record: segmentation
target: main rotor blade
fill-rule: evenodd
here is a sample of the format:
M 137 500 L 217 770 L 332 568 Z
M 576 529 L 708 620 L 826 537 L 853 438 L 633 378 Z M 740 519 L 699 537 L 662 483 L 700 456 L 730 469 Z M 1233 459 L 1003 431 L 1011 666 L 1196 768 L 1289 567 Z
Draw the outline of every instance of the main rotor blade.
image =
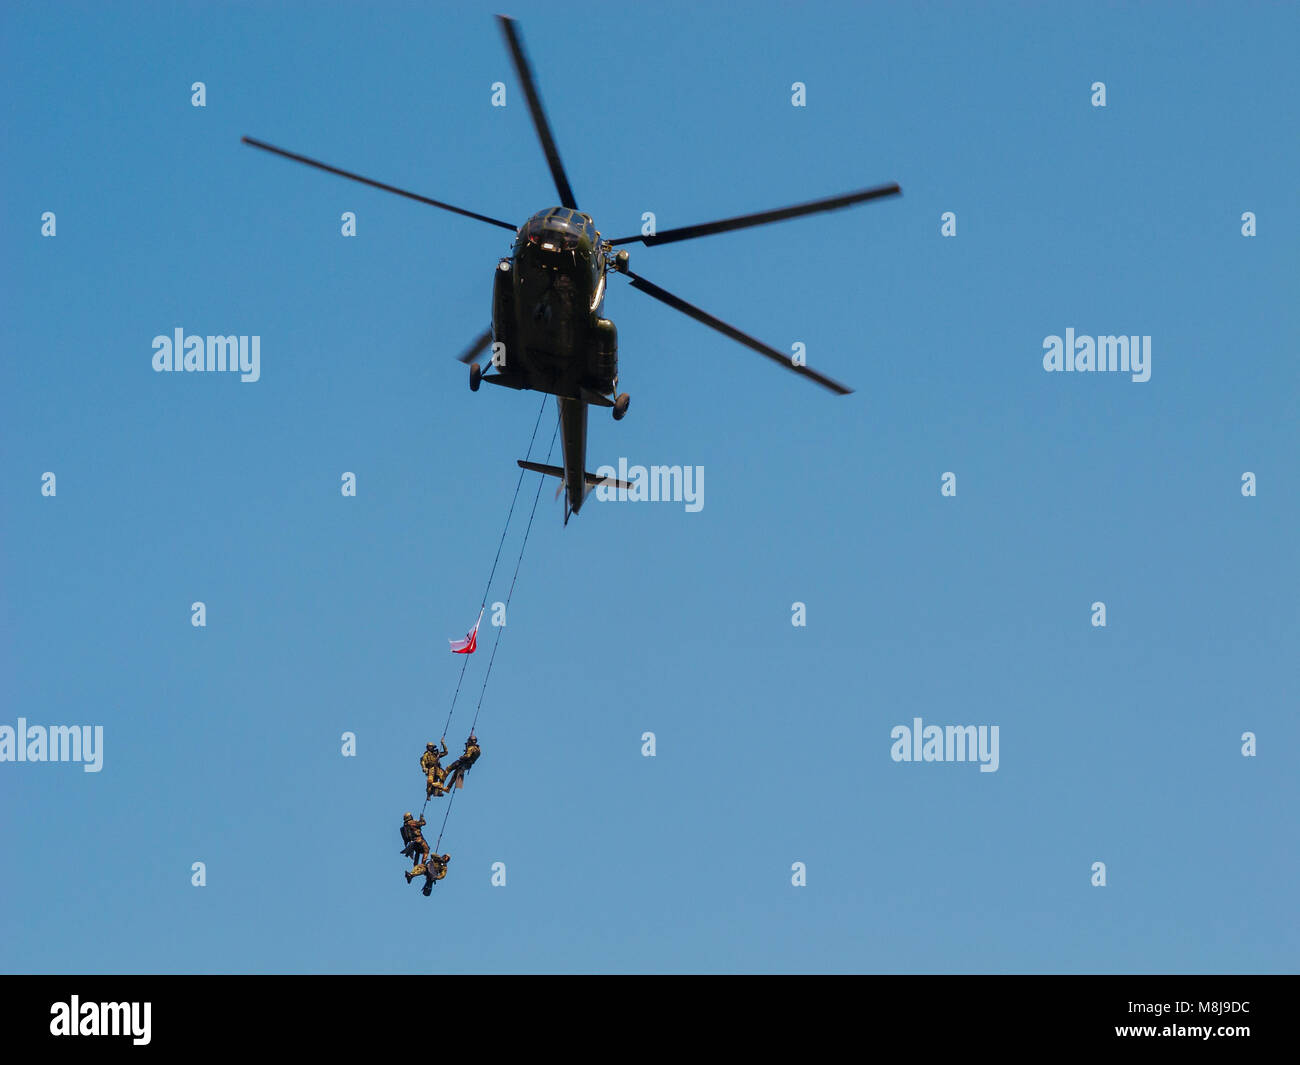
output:
M 271 145 L 244 135 L 242 142 L 254 147 L 343 177 L 429 205 L 513 231 L 518 230 L 516 225 L 470 211 L 340 169 L 310 158 Z
M 850 394 L 852 390 L 806 366 L 794 364 L 791 357 L 748 335 L 708 313 L 630 271 L 626 271 L 633 287 L 731 338 L 778 363 L 786 368 L 806 377 L 840 395 Z
M 474 339 L 471 343 L 459 357 L 459 361 L 466 363 L 473 361 L 486 349 L 491 342 L 492 336 L 492 329 L 490 325 L 484 332 Z
M 762 225 L 804 215 L 834 210 L 875 199 L 901 194 L 898 184 L 889 184 L 783 208 L 734 217 L 718 221 L 671 229 L 652 235 L 638 235 L 621 238 L 611 241 L 612 246 L 640 241 L 650 246 L 684 240 L 745 228 Z
M 516 71 L 525 93 L 534 124 L 564 207 L 577 210 L 577 204 L 555 144 L 544 108 L 538 93 L 533 75 L 513 19 L 498 15 L 498 19 L 506 39 Z M 558 38 L 568 31 L 556 26 L 554 32 Z

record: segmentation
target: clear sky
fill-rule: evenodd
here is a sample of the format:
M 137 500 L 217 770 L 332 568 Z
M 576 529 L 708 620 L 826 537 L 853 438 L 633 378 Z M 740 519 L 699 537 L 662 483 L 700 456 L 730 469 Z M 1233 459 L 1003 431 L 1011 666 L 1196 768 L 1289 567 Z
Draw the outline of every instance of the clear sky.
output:
M 705 505 L 593 502 L 567 526 L 546 483 L 478 726 L 484 752 L 447 823 L 450 874 L 427 900 L 401 878 L 399 817 L 424 797 L 418 755 L 440 733 L 461 663 L 446 648 L 474 619 L 541 397 L 468 385 L 455 355 L 488 322 L 492 272 L 511 234 L 251 150 L 244 133 L 514 223 L 557 199 L 490 7 L 421 4 L 4 4 L 0 51 L 7 164 L 0 173 L 4 380 L 0 395 L 0 724 L 102 725 L 104 767 L 0 762 L 0 970 L 26 972 L 1293 972 L 1298 968 L 1297 399 L 1297 8 L 1294 4 L 990 5 L 559 5 L 514 6 L 579 204 L 607 236 L 688 224 L 897 180 L 901 199 L 661 248 L 630 247 L 632 269 L 857 389 L 838 399 L 612 278 L 605 312 L 618 323 L 626 421 L 592 410 L 589 462 L 703 466 Z M 152 371 L 152 340 L 176 330 L 260 336 L 260 380 Z M 1066 332 L 1151 336 L 1151 378 L 1044 371 L 1043 339 Z M 999 767 L 892 761 L 892 728 L 922 722 L 999 727 Z M 485 624 L 447 740 L 460 750 L 496 632 Z M 503 599 L 538 478 L 527 475 L 490 601 Z

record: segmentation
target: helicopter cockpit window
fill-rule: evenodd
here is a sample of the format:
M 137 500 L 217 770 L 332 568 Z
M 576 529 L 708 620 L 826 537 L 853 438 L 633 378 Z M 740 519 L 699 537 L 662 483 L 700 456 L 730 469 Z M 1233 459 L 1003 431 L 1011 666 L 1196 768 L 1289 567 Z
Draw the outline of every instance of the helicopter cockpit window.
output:
M 589 250 L 594 250 L 595 243 L 594 226 L 589 218 L 580 212 L 565 208 L 553 208 L 530 218 L 521 231 L 521 238 L 523 242 L 537 247 L 546 253 L 575 253 L 585 241 Z

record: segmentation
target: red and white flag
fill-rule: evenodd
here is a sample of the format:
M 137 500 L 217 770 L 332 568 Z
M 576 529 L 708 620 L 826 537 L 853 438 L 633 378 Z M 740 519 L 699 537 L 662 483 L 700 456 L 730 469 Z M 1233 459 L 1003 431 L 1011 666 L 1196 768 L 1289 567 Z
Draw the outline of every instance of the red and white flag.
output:
M 449 640 L 451 653 L 472 654 L 476 649 L 476 641 L 477 631 L 483 615 L 482 608 L 474 626 L 465 639 L 461 640 Z

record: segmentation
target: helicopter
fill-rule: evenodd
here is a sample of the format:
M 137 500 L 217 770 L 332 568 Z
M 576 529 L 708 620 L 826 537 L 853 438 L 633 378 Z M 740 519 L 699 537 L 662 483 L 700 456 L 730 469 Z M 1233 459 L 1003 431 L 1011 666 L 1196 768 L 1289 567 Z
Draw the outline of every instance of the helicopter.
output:
M 245 135 L 243 144 L 379 189 L 511 231 L 515 235 L 510 256 L 500 258 L 495 271 L 491 322 L 458 357 L 469 366 L 471 392 L 477 392 L 482 383 L 557 396 L 564 464 L 559 467 L 518 459 L 519 467 L 559 478 L 565 491 L 564 523 L 580 510 L 589 492 L 598 485 L 629 488 L 624 482 L 585 471 L 589 406 L 608 408 L 617 422 L 629 412 L 630 395 L 618 392 L 618 333 L 614 322 L 603 316 L 607 277 L 611 272 L 628 277 L 631 287 L 692 318 L 838 395 L 849 394 L 848 388 L 657 285 L 629 269 L 629 252 L 619 246 L 638 242 L 649 247 L 753 227 L 901 194 L 899 185 L 892 183 L 789 206 L 704 223 L 606 240 L 596 228 L 591 216 L 580 210 L 559 154 L 515 20 L 502 15 L 497 17 L 561 203 L 541 210 L 519 226 L 358 175 Z M 478 359 L 491 348 L 491 358 L 482 366 Z

